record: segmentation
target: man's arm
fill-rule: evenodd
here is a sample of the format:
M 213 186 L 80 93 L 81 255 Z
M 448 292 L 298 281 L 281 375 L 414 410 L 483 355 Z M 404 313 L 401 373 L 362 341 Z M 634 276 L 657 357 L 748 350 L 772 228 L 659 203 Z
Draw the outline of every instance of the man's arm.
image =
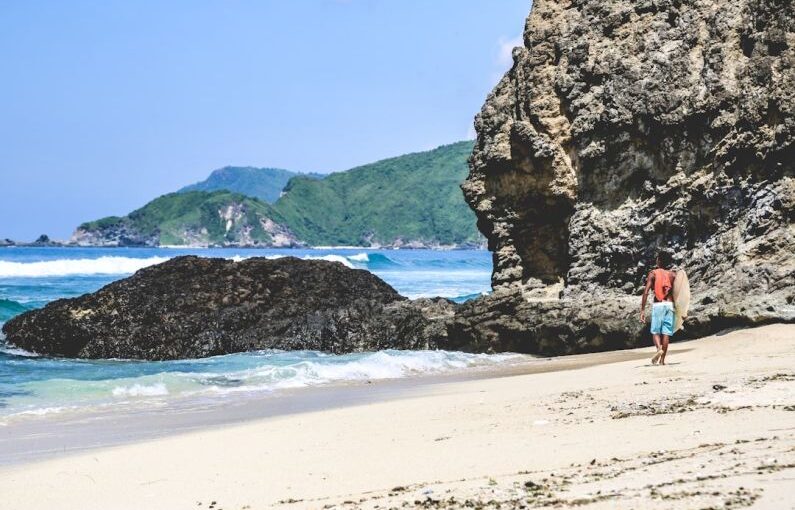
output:
M 654 275 L 653 271 L 648 275 L 646 284 L 643 292 L 641 305 L 640 312 L 640 322 L 645 322 L 645 311 L 647 300 L 648 294 L 653 284 Z

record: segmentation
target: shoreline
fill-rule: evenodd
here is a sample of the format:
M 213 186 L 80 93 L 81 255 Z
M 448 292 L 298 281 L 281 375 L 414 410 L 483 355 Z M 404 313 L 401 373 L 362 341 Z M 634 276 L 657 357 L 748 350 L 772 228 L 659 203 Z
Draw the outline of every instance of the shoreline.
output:
M 279 390 L 263 393 L 243 393 L 239 395 L 220 397 L 178 397 L 162 405 L 147 409 L 142 401 L 122 408 L 109 406 L 101 410 L 77 410 L 38 416 L 34 415 L 11 417 L 9 422 L 0 425 L 0 468 L 101 448 L 172 436 L 191 431 L 242 424 L 258 420 L 398 400 L 431 393 L 439 386 L 461 382 L 580 369 L 596 365 L 639 359 L 646 355 L 625 350 L 544 358 L 540 357 L 496 365 L 473 367 L 437 374 L 428 374 L 370 381 L 353 381 Z M 54 429 L 58 430 L 57 436 L 50 433 Z
M 795 477 L 795 390 L 795 325 L 777 324 L 727 332 L 702 339 L 672 344 L 667 367 L 650 366 L 651 348 L 543 359 L 531 363 L 545 370 L 528 373 L 505 371 L 474 377 L 445 378 L 431 384 L 410 379 L 393 382 L 321 390 L 314 402 L 323 407 L 186 430 L 176 430 L 172 416 L 164 416 L 161 426 L 176 433 L 0 467 L 0 508 L 140 509 L 213 508 L 235 509 L 288 508 L 458 508 L 466 505 L 495 508 L 555 506 L 561 508 L 691 508 L 724 507 L 787 508 Z M 94 435 L 108 424 L 87 419 L 78 425 Z M 156 428 L 152 422 L 137 424 L 121 417 L 117 426 Z M 49 437 L 66 441 L 63 428 L 50 428 Z M 9 440 L 7 428 L 0 428 L 0 435 Z

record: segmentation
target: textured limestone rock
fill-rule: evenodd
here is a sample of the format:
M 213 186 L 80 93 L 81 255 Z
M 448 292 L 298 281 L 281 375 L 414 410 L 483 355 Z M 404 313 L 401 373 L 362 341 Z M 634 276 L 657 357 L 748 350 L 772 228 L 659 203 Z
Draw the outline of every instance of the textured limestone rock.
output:
M 468 179 L 462 187 L 494 254 L 493 285 L 499 295 L 467 304 L 451 329 L 461 343 L 532 351 L 567 352 L 603 348 L 612 342 L 634 346 L 644 337 L 637 317 L 638 295 L 659 246 L 672 250 L 675 262 L 689 272 L 694 302 L 688 331 L 701 334 L 723 326 L 795 319 L 795 149 L 795 6 L 788 0 L 742 0 L 735 2 L 696 0 L 536 0 L 524 31 L 524 46 L 513 50 L 514 64 L 489 96 L 475 122 L 478 135 Z M 507 306 L 512 316 L 485 320 Z
M 21 314 L 5 324 L 3 330 L 9 343 L 40 354 L 85 358 L 171 359 L 201 357 L 266 348 L 319 350 L 336 353 L 392 348 L 409 349 L 432 348 L 446 337 L 445 325 L 456 305 L 444 299 L 407 300 L 379 278 L 366 271 L 350 269 L 337 262 L 311 261 L 289 258 L 276 259 L 252 258 L 238 262 L 189 256 L 177 258 L 142 270 L 130 277 L 113 283 L 94 293 L 71 299 L 57 300 L 40 309 Z

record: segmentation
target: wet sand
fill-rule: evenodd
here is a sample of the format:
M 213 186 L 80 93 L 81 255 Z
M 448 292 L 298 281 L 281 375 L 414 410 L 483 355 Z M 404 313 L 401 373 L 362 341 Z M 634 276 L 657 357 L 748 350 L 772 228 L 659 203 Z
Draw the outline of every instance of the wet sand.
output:
M 589 508 L 793 508 L 795 466 L 795 325 L 770 325 L 673 345 L 667 367 L 650 366 L 651 349 L 556 358 L 480 372 L 309 390 L 219 407 L 77 420 L 45 420 L 22 429 L 21 424 L 0 428 L 0 452 L 9 464 L 0 468 L 0 508 L 116 509 L 243 508 L 527 508 L 547 506 Z
M 166 405 L 154 407 L 135 406 L 121 409 L 58 414 L 45 417 L 23 417 L 0 429 L 0 466 L 30 462 L 102 447 L 114 446 L 223 425 L 249 422 L 258 419 L 373 403 L 432 394 L 439 385 L 471 380 L 514 376 L 583 368 L 599 364 L 646 358 L 646 354 L 630 351 L 614 351 L 602 353 L 545 358 L 530 358 L 525 362 L 511 363 L 500 366 L 477 367 L 448 373 L 368 382 L 309 387 L 266 393 L 239 394 L 222 398 L 177 399 Z

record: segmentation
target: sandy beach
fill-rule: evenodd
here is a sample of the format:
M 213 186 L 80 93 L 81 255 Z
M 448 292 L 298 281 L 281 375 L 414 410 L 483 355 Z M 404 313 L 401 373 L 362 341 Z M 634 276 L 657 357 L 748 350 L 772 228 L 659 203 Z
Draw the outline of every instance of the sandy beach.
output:
M 350 400 L 342 405 L 225 424 L 35 461 L 22 460 L 0 468 L 0 509 L 113 509 L 408 508 L 530 508 L 550 506 L 588 508 L 795 508 L 795 325 L 769 325 L 672 345 L 668 367 L 650 366 L 651 348 L 544 360 L 544 369 L 494 373 L 486 378 L 455 378 L 416 385 L 381 399 Z

